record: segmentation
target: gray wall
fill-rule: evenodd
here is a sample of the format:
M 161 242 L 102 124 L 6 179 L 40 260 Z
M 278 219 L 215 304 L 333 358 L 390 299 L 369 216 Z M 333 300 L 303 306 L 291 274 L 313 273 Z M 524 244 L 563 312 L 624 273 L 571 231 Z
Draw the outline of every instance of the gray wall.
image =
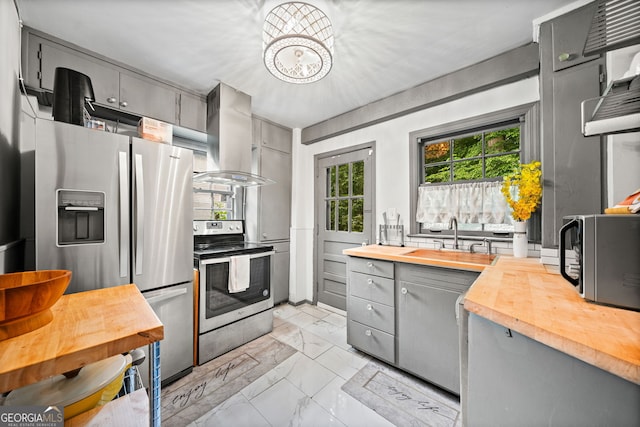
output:
M 19 226 L 20 156 L 19 146 L 20 108 L 20 94 L 18 88 L 18 81 L 20 57 L 20 30 L 17 13 L 13 2 L 2 0 L 0 4 L 0 95 L 0 151 L 0 273 L 16 269 L 15 256 L 19 248 L 13 244 L 19 239 Z

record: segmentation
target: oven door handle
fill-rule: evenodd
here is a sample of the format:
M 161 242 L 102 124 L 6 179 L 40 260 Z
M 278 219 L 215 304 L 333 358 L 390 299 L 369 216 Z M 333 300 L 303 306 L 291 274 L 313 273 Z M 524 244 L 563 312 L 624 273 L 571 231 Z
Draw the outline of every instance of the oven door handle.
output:
M 566 239 L 568 231 L 574 228 L 578 228 L 579 222 L 576 218 L 567 223 L 562 226 L 559 231 L 560 243 L 560 272 L 563 277 L 575 286 L 579 286 L 579 279 L 574 278 L 570 276 L 566 272 L 566 245 L 567 241 Z

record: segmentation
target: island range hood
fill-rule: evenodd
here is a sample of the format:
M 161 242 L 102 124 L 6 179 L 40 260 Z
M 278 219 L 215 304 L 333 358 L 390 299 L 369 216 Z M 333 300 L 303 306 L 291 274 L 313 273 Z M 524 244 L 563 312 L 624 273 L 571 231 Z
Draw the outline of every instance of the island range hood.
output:
M 194 182 L 233 185 L 244 187 L 257 186 L 274 183 L 274 181 L 251 173 L 252 155 L 252 134 L 251 101 L 250 96 L 227 85 L 220 83 L 207 96 L 207 171 L 196 173 L 193 178 Z

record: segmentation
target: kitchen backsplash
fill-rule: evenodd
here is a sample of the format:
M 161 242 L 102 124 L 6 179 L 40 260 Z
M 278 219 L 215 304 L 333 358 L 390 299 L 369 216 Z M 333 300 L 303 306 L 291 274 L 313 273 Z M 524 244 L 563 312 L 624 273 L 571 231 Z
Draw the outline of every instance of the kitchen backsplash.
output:
M 415 236 L 406 236 L 404 245 L 429 249 L 437 249 L 441 248 L 441 242 L 444 240 L 446 247 L 449 248 L 453 245 L 453 239 L 447 239 Z M 513 255 L 513 246 L 511 241 L 492 241 L 492 253 L 496 254 L 509 255 Z M 541 254 L 541 244 L 528 243 L 528 257 L 540 258 Z M 459 237 L 458 241 L 460 249 L 469 250 L 469 246 L 474 243 L 482 243 L 482 241 L 476 240 L 465 240 L 464 237 Z M 479 253 L 486 252 L 485 247 L 481 246 L 477 246 L 473 249 Z

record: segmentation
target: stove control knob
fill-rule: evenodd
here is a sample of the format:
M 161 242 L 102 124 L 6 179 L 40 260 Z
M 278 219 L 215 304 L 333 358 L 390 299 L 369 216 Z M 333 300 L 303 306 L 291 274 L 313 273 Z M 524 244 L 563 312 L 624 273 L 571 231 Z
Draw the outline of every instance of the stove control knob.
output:
M 236 230 L 241 230 L 241 226 L 239 225 L 237 225 L 236 228 Z
M 198 227 L 199 228 L 197 224 L 194 224 L 193 227 L 193 231 L 198 231 Z

